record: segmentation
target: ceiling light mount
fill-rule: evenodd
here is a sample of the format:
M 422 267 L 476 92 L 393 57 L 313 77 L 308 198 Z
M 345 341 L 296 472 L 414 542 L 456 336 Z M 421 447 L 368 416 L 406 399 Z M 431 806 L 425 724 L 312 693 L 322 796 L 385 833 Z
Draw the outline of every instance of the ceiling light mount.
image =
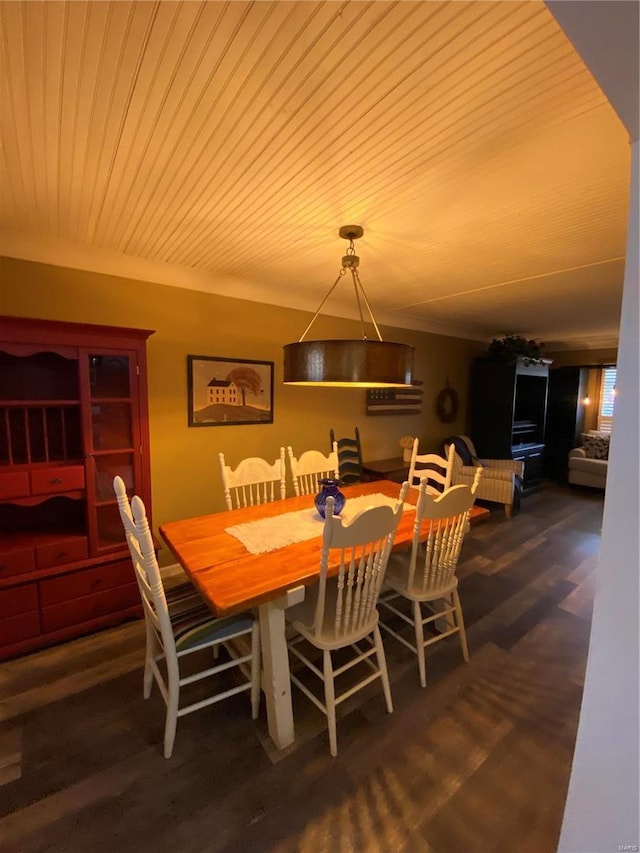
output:
M 340 237 L 351 241 L 361 238 L 364 234 L 364 230 L 362 226 L 356 225 L 347 225 L 340 227 L 339 232 L 338 231 Z
M 364 230 L 360 225 L 346 225 L 339 229 L 339 236 L 350 241 L 350 245 L 342 259 L 342 266 L 335 281 L 297 343 L 284 345 L 284 384 L 317 385 L 341 387 L 383 387 L 408 386 L 412 385 L 413 347 L 405 344 L 383 341 L 358 273 L 359 259 L 355 251 L 354 241 L 363 236 Z M 362 339 L 335 339 L 308 341 L 304 340 L 330 295 L 347 272 L 351 273 L 362 332 Z M 377 340 L 369 340 L 366 335 L 363 302 L 376 334 Z

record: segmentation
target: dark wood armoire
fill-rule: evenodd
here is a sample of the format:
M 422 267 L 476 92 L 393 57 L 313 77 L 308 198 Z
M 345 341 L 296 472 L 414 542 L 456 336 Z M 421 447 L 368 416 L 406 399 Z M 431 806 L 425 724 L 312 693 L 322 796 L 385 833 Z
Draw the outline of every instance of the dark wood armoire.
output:
M 471 437 L 480 458 L 506 458 L 524 461 L 523 495 L 538 488 L 542 484 L 549 373 L 549 360 L 529 365 L 523 358 L 514 363 L 485 358 L 478 358 L 473 363 L 471 390 Z

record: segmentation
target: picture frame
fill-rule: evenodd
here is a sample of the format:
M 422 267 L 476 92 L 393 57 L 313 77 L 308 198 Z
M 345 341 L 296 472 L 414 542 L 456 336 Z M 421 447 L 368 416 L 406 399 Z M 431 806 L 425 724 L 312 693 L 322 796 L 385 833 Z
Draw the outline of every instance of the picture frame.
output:
M 233 426 L 273 423 L 274 405 L 274 362 L 226 357 L 216 357 L 197 355 L 187 355 L 188 392 L 188 427 Z

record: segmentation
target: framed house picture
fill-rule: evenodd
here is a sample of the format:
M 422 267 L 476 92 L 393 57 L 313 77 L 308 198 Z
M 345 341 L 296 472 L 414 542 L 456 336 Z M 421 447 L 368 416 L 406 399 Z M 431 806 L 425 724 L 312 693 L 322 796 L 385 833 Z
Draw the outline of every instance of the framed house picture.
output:
M 188 355 L 188 423 L 189 427 L 217 426 L 273 423 L 273 392 L 274 362 L 193 355 Z

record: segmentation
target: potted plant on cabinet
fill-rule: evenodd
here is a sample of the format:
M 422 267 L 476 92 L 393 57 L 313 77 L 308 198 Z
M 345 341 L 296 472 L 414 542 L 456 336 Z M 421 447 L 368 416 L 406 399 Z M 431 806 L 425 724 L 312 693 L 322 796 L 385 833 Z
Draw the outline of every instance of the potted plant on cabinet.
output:
M 526 365 L 542 363 L 544 343 L 535 339 L 527 339 L 520 335 L 508 334 L 501 338 L 494 338 L 488 348 L 488 358 L 514 364 L 518 359 L 522 359 Z

